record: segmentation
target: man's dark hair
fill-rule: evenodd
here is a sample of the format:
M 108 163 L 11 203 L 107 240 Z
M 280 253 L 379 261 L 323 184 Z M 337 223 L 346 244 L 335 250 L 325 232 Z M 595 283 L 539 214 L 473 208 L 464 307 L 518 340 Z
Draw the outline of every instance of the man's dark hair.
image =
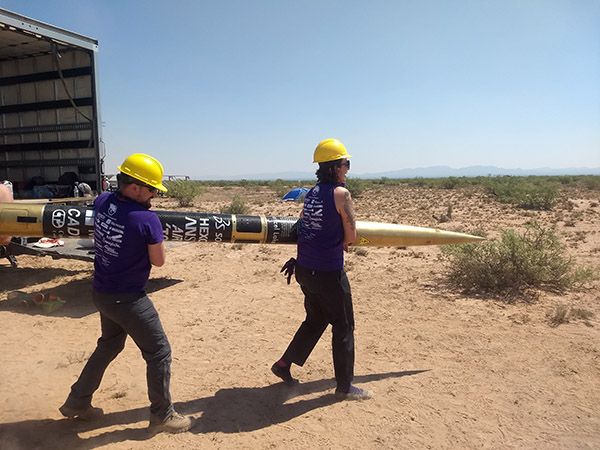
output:
M 319 163 L 319 167 L 316 173 L 317 178 L 319 182 L 323 183 L 332 184 L 338 184 L 337 175 L 335 169 L 337 167 L 342 167 L 342 159 L 337 160 L 324 162 Z
M 120 189 L 132 184 L 139 184 L 140 182 L 139 180 L 135 179 L 135 178 L 121 172 L 121 173 L 117 174 L 118 189 Z

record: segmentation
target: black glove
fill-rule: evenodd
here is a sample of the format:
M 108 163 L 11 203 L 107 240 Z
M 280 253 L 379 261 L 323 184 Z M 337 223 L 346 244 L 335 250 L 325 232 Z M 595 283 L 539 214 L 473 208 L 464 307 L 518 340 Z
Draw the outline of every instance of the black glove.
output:
M 287 283 L 289 286 L 291 278 L 294 273 L 296 263 L 296 259 L 292 257 L 284 264 L 280 271 L 280 273 L 284 272 L 284 275 L 287 276 Z

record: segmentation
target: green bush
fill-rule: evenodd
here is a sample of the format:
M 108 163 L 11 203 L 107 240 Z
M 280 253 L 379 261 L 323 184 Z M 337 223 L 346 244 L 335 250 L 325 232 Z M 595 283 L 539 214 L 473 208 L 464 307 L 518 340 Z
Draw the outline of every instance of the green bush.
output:
M 172 181 L 167 181 L 164 183 L 166 188 L 168 189 L 167 196 L 175 199 L 179 202 L 179 206 L 192 206 L 195 197 L 201 195 L 204 191 L 203 187 L 198 182 L 190 180 L 176 180 Z
M 458 186 L 461 182 L 458 178 L 451 176 L 450 177 L 442 179 L 440 183 L 441 188 L 446 189 L 453 189 Z
M 481 243 L 472 243 L 442 246 L 442 252 L 450 258 L 449 282 L 467 292 L 483 292 L 497 294 L 523 294 L 532 289 L 538 289 L 559 292 L 580 287 L 597 278 L 594 269 L 579 267 L 572 258 L 566 255 L 565 249 L 554 229 L 545 229 L 535 223 L 529 225 L 522 236 L 511 230 L 503 230 L 500 241 L 485 241 Z
M 362 179 L 366 186 L 379 185 L 388 185 L 393 186 L 404 185 L 416 187 L 424 187 L 442 189 L 450 189 L 462 187 L 483 186 L 489 187 L 491 183 L 517 183 L 526 182 L 532 184 L 551 184 L 565 186 L 574 186 L 594 190 L 600 190 L 600 175 L 577 175 L 575 176 L 529 176 L 525 177 L 511 176 L 493 176 L 430 178 L 417 177 L 413 178 L 396 178 L 382 177 L 378 179 Z M 245 187 L 272 187 L 273 183 L 277 184 L 281 181 L 287 185 L 313 185 L 316 181 L 312 178 L 305 180 L 296 180 L 292 181 L 284 180 L 208 180 L 195 182 L 203 186 L 228 187 L 238 186 Z
M 365 180 L 357 178 L 347 178 L 345 187 L 349 190 L 353 198 L 358 198 L 364 192 L 366 184 Z
M 526 179 L 517 177 L 501 177 L 490 179 L 486 182 L 486 189 L 497 198 L 498 202 L 516 204 L 519 208 L 538 210 L 551 210 L 558 200 L 559 194 L 558 186 L 556 182 L 541 180 Z
M 269 181 L 268 186 L 270 188 L 274 190 L 278 198 L 281 199 L 290 190 L 287 183 L 282 180 L 283 179 L 278 179 L 273 181 Z
M 592 190 L 600 190 L 600 176 L 593 176 L 589 175 L 591 176 L 584 176 L 581 178 L 581 182 L 583 186 L 587 189 Z
M 233 198 L 229 206 L 224 206 L 220 208 L 220 212 L 224 214 L 249 214 L 250 210 L 245 201 L 243 197 L 237 194 Z

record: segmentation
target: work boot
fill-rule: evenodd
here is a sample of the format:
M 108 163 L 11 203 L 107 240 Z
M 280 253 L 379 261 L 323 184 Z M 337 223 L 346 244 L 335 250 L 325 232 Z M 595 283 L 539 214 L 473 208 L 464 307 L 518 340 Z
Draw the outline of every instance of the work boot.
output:
M 192 427 L 193 421 L 191 417 L 185 416 L 175 411 L 168 418 L 163 421 L 153 414 L 151 414 L 148 430 L 148 432 L 153 434 L 165 431 L 171 433 L 179 433 L 187 431 Z
M 292 377 L 291 375 L 289 366 L 285 367 L 281 367 L 276 361 L 271 368 L 273 374 L 282 379 L 286 385 L 294 385 L 299 383 L 299 380 Z
M 99 417 L 103 415 L 103 411 L 102 408 L 94 407 L 90 405 L 84 408 L 72 408 L 64 404 L 58 409 L 64 417 L 71 418 L 78 418 L 82 420 L 91 420 Z
M 335 400 L 364 400 L 369 399 L 373 397 L 373 392 L 369 390 L 362 389 L 351 385 L 348 392 L 344 392 L 336 390 L 335 395 Z

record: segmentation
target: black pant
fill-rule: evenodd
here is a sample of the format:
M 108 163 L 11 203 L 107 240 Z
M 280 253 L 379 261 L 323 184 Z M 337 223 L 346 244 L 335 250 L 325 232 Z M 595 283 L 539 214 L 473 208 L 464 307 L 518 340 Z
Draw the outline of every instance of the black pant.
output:
M 328 325 L 332 324 L 332 347 L 335 377 L 339 389 L 347 389 L 352 381 L 354 373 L 354 318 L 350 286 L 344 270 L 326 271 L 313 271 L 296 264 L 296 279 L 300 285 L 305 296 L 305 302 L 306 318 L 299 328 L 283 356 L 284 361 L 302 366 L 305 362 Z

